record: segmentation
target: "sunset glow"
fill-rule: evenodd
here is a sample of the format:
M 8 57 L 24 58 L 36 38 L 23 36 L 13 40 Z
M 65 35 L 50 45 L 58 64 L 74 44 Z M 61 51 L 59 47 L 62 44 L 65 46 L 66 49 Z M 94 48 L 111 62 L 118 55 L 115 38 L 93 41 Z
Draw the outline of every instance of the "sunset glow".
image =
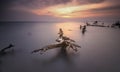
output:
M 75 34 L 75 29 L 76 31 L 79 26 L 79 23 L 75 22 L 67 22 L 65 23 L 57 23 L 55 27 L 57 29 L 62 28 L 64 32 L 64 35 L 70 36 L 74 36 Z M 81 22 L 81 24 L 82 24 L 82 23 Z
M 120 17 L 120 4 L 119 0 L 15 0 L 14 2 L 14 0 L 11 2 L 6 2 L 6 4 L 5 4 L 1 2 L 1 7 L 3 11 L 2 10 L 1 16 L 0 14 L 2 20 L 16 19 L 17 21 L 17 19 L 26 20 L 26 19 L 31 20 L 56 20 L 54 21 L 59 20 L 63 20 L 67 19 L 65 20 L 77 19 L 77 20 L 81 18 L 82 20 L 82 18 L 91 19 L 91 18 L 94 19 L 99 18 L 103 19 L 103 18 L 107 19 L 111 18 L 112 19 L 119 19 Z M 6 16 L 4 15 L 10 15 L 8 16 L 4 17 Z M 8 4 L 7 6 L 5 5 Z
M 71 4 L 65 5 L 63 4 L 49 7 L 42 9 L 37 9 L 30 11 L 38 15 L 48 15 L 56 17 L 69 18 L 77 18 L 88 17 L 101 16 L 106 14 L 104 13 L 106 12 L 100 12 L 102 13 L 98 12 L 97 15 L 94 10 L 99 9 L 101 9 L 107 7 L 111 5 L 109 2 L 105 2 L 97 4 L 93 4 L 79 5 L 74 5 L 72 6 Z M 109 14 L 107 13 L 106 13 L 107 16 Z

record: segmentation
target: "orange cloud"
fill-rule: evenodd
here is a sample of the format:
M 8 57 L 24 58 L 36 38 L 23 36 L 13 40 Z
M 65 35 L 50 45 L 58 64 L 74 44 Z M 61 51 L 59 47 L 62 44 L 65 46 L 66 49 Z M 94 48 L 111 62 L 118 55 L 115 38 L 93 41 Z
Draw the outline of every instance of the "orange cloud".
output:
M 110 14 L 109 11 L 101 11 L 103 10 L 99 11 L 93 11 L 96 9 L 102 9 L 107 7 L 112 6 L 112 3 L 107 1 L 106 2 L 98 3 L 88 4 L 82 5 L 78 5 L 76 1 L 77 0 L 73 0 L 73 1 L 67 4 L 61 4 L 53 6 L 48 7 L 43 9 L 35 9 L 30 11 L 38 15 L 48 15 L 56 17 L 71 18 L 76 18 L 89 17 L 98 16 L 109 15 Z

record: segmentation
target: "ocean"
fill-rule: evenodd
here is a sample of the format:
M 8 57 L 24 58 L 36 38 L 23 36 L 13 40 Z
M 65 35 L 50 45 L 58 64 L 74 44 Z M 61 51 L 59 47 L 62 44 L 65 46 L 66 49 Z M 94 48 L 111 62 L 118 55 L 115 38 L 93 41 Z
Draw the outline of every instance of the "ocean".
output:
M 81 30 L 80 29 L 80 25 L 84 25 L 86 23 L 82 22 L 30 22 L 26 23 L 22 22 L 1 22 L 0 25 L 0 50 L 6 47 L 10 44 L 16 45 L 13 48 L 14 50 L 7 53 L 7 54 L 0 56 L 0 72 L 120 72 L 120 29 L 118 28 L 103 27 L 99 27 L 87 26 L 85 34 L 82 34 Z M 47 45 L 55 44 L 57 42 L 55 41 L 58 37 L 58 33 L 60 28 L 62 28 L 64 35 L 76 41 L 76 45 L 77 44 L 81 46 L 81 48 L 79 48 L 77 52 L 71 51 L 73 50 L 67 50 L 70 52 L 67 57 L 63 57 L 59 55 L 59 48 L 52 49 L 47 51 L 43 54 L 42 55 L 38 52 L 39 53 L 30 54 L 33 50 L 41 48 Z M 103 25 L 111 25 L 107 23 L 106 23 Z

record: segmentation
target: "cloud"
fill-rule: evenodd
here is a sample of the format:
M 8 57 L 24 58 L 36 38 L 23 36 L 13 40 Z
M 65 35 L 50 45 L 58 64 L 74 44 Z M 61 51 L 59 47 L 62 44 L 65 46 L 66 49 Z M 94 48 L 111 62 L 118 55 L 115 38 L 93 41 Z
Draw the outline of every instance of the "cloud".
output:
M 20 11 L 21 10 L 22 11 L 26 10 L 27 11 L 28 10 L 39 9 L 43 8 L 42 9 L 47 7 L 56 5 L 61 4 L 65 4 L 69 2 L 71 2 L 71 0 L 0 0 L 0 15 L 5 15 L 10 13 L 8 12 L 13 10 L 17 11 L 15 10 Z
M 57 5 L 62 4 L 64 4 L 71 3 L 75 1 L 77 3 L 81 5 L 82 4 L 88 4 L 92 3 L 90 4 L 95 3 L 101 3 L 105 1 L 106 0 L 16 0 L 15 4 L 16 2 L 16 5 L 20 5 L 28 8 L 34 8 L 32 9 L 36 8 L 34 9 L 41 8 Z
M 9 8 L 10 7 L 21 7 L 25 8 L 23 7 L 30 9 L 38 9 L 47 7 L 52 6 L 63 4 L 66 5 L 66 4 L 76 2 L 76 4 L 82 5 L 85 4 L 99 3 L 101 3 L 105 1 L 106 0 L 1 0 L 0 3 L 2 5 L 0 5 L 3 9 L 3 7 Z
M 75 3 L 77 5 L 94 4 L 97 4 L 102 3 L 108 1 L 114 3 L 112 4 L 117 3 L 118 3 L 119 0 L 114 0 L 116 1 L 112 0 L 0 0 L 0 9 L 6 9 L 14 7 L 20 7 L 18 8 L 22 7 L 20 8 L 34 9 L 39 9 L 48 7 L 53 6 L 60 5 L 61 4 L 65 6 L 68 4 L 72 4 Z
M 104 7 L 104 8 L 92 9 L 92 11 L 108 11 L 113 10 L 111 11 L 119 10 L 120 12 L 120 5 L 111 5 L 113 6 Z
M 105 1 L 106 0 L 85 0 L 86 2 L 91 3 L 101 3 Z
M 20 0 L 13 3 L 17 6 L 21 6 L 32 9 L 43 8 L 56 5 L 61 4 L 65 4 L 69 2 L 71 2 L 71 0 Z
M 26 17 L 24 16 L 25 14 L 27 18 L 27 14 L 29 16 L 31 15 L 29 14 L 34 15 L 30 17 L 37 16 L 35 17 L 40 16 L 42 16 L 41 20 L 42 19 L 44 15 L 45 17 L 49 16 L 51 17 L 55 15 L 56 15 L 55 10 L 56 9 L 62 8 L 67 8 L 68 9 L 67 10 L 65 9 L 64 12 L 66 12 L 67 14 L 65 15 L 69 15 L 67 12 L 71 13 L 70 15 L 72 16 L 80 16 L 89 14 L 87 15 L 90 16 L 94 16 L 92 15 L 96 16 L 97 14 L 101 15 L 104 14 L 104 17 L 106 12 L 106 15 L 110 13 L 111 11 L 111 14 L 115 15 L 115 14 L 120 16 L 119 14 L 120 10 L 120 4 L 119 0 L 0 0 L 0 18 L 3 19 L 1 18 L 5 17 L 4 19 L 8 17 L 8 16 L 11 17 L 8 15 L 14 16 L 14 17 L 19 19 L 19 17 L 22 18 Z M 63 10 L 60 10 L 60 12 L 63 13 L 63 12 Z M 74 5 L 76 9 L 74 11 Z M 70 11 L 69 9 L 70 9 L 72 10 Z M 13 15 L 16 14 L 15 16 Z M 63 15 L 65 14 L 61 14 Z M 70 7 L 68 8 L 67 7 Z M 22 16 L 24 17 L 21 17 Z
M 0 8 L 1 10 L 6 9 L 10 6 L 12 5 L 10 4 L 14 1 L 6 0 L 0 0 Z
M 74 2 L 79 5 L 92 4 L 97 3 L 101 3 L 107 0 L 71 0 Z

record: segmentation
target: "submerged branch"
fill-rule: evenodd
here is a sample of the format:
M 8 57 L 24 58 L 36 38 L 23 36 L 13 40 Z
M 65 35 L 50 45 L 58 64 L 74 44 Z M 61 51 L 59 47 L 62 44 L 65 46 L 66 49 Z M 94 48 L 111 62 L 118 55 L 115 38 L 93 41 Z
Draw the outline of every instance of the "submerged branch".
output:
M 44 52 L 50 49 L 57 48 L 61 47 L 61 44 L 54 44 L 52 45 L 48 45 L 40 49 L 33 50 L 31 53 L 35 53 L 41 51 L 39 52 Z
M 68 37 L 62 35 L 64 34 L 61 28 L 59 32 L 58 35 L 59 33 L 59 38 L 55 40 L 59 43 L 55 44 L 48 45 L 40 49 L 33 50 L 31 53 L 41 52 L 39 53 L 43 54 L 41 53 L 48 51 L 46 50 L 57 48 L 72 48 L 76 53 L 77 49 L 77 48 L 81 48 L 82 47 L 76 44 L 74 43 L 76 42 Z
M 0 54 L 2 54 L 6 53 L 7 50 L 12 48 L 13 47 L 15 46 L 12 44 L 8 44 L 10 45 L 0 50 Z

